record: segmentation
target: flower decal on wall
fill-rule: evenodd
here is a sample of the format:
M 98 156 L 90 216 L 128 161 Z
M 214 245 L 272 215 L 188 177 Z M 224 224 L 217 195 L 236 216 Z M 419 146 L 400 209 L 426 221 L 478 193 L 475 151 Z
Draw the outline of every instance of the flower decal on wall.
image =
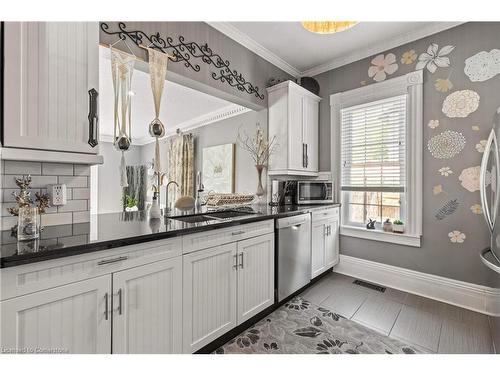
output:
M 453 173 L 453 172 L 450 167 L 443 167 L 438 170 L 438 171 L 441 175 L 447 177 Z
M 483 212 L 482 208 L 480 204 L 475 204 L 471 206 L 470 209 L 473 213 L 479 215 L 483 213 Z
M 449 159 L 453 157 L 459 153 L 464 149 L 466 141 L 464 136 L 460 133 L 453 131 L 445 131 L 431 138 L 428 142 L 428 148 L 434 158 L 441 159 Z
M 480 129 L 480 127 L 476 125 L 474 125 L 470 128 L 474 131 L 479 131 Z
M 454 92 L 446 97 L 443 103 L 442 107 L 442 111 L 447 117 L 452 118 L 464 118 L 475 111 L 476 111 L 479 105 L 480 97 L 475 91 L 471 90 L 460 90 Z
M 457 230 L 455 230 L 453 231 L 448 233 L 448 236 L 451 242 L 454 243 L 463 243 L 466 238 L 466 235 L 463 233 Z
M 480 190 L 480 166 L 473 166 L 475 167 L 470 167 L 463 170 L 462 171 L 459 177 L 459 181 L 461 181 L 461 185 L 470 192 L 474 192 Z M 491 183 L 491 173 L 487 171 L 486 174 L 486 187 Z
M 401 58 L 400 60 L 402 64 L 409 65 L 413 63 L 417 58 L 417 54 L 416 54 L 415 50 L 411 49 L 403 53 Z
M 482 140 L 478 143 L 477 143 L 475 147 L 478 152 L 483 153 L 484 153 L 487 141 L 488 140 Z
M 437 91 L 445 93 L 446 92 L 450 91 L 453 87 L 453 85 L 451 81 L 447 78 L 448 79 L 437 79 L 434 85 Z
M 390 75 L 397 71 L 398 65 L 396 62 L 396 56 L 392 53 L 388 53 L 387 55 L 381 54 L 376 56 L 371 62 L 372 66 L 369 67 L 368 72 L 368 76 L 378 82 L 385 80 L 387 75 Z
M 473 82 L 482 82 L 492 78 L 496 75 L 500 73 L 500 50 L 496 49 L 492 49 L 490 52 L 482 51 L 466 59 L 465 62 L 464 72 L 469 78 Z
M 436 43 L 432 43 L 428 48 L 427 51 L 419 55 L 417 64 L 416 65 L 416 70 L 420 70 L 426 68 L 430 73 L 434 73 L 438 67 L 450 67 L 450 62 L 449 57 L 445 56 L 452 52 L 455 47 L 456 46 L 448 45 L 440 49 Z
M 437 185 L 433 187 L 433 194 L 436 195 L 437 195 L 443 192 L 442 185 Z
M 428 127 L 432 129 L 434 129 L 438 127 L 439 125 L 439 120 L 430 120 L 428 124 Z
M 436 220 L 443 220 L 447 217 L 455 213 L 459 206 L 459 204 L 458 199 L 454 199 L 447 202 L 436 212 L 435 216 Z

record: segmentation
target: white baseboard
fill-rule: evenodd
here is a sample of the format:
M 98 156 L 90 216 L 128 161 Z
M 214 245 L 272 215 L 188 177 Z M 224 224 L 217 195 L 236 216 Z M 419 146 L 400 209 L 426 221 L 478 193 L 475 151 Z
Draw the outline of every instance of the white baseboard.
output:
M 340 261 L 333 271 L 414 294 L 433 299 L 492 316 L 500 316 L 500 289 L 492 288 L 429 274 L 344 255 L 340 255 Z

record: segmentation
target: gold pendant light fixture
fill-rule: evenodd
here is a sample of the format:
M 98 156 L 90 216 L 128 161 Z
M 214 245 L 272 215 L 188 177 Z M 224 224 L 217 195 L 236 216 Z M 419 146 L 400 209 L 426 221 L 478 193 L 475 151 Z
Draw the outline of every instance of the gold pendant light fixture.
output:
M 359 22 L 355 21 L 303 21 L 301 23 L 304 28 L 309 31 L 314 33 L 323 34 L 331 34 L 343 31 L 350 28 L 354 26 Z

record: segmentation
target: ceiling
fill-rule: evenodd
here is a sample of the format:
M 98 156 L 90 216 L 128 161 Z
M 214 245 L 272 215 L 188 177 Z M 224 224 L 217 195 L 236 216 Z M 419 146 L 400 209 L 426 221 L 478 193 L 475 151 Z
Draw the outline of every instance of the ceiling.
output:
M 160 113 L 160 118 L 167 130 L 167 134 L 173 134 L 177 128 L 184 130 L 208 124 L 212 118 L 220 118 L 223 113 L 240 113 L 247 109 L 227 101 L 166 80 L 165 84 Z M 148 126 L 154 117 L 154 107 L 149 74 L 136 69 L 133 74 L 132 87 L 134 94 L 132 101 L 132 137 L 135 144 L 145 144 L 153 141 L 148 132 Z M 101 47 L 100 56 L 99 79 L 99 96 L 100 138 L 104 141 L 112 141 L 114 121 L 114 96 L 111 75 L 111 66 L 109 58 L 109 53 L 105 47 Z
M 284 70 L 295 76 L 319 74 L 322 66 L 325 71 L 345 64 L 432 34 L 457 25 L 459 23 L 447 22 L 361 22 L 352 28 L 339 33 L 323 35 L 311 33 L 303 28 L 300 22 L 211 22 L 210 25 L 239 42 Z

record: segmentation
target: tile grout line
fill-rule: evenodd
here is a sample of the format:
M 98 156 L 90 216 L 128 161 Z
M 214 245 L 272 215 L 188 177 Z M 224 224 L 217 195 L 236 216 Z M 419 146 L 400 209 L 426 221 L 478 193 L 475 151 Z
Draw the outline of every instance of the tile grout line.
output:
M 402 310 L 405 305 L 403 303 L 399 303 L 401 306 L 396 317 L 396 318 L 393 323 L 390 329 L 388 334 L 386 335 L 389 336 L 390 336 L 391 333 L 400 315 Z

